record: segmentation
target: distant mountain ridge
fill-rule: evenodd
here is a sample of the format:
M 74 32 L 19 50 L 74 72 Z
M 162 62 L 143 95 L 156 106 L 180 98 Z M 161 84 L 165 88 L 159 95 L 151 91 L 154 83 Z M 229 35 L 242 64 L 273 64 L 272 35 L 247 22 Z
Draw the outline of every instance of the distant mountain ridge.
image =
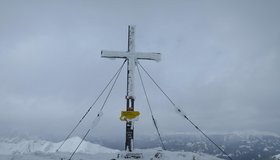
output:
M 221 145 L 230 156 L 235 160 L 280 160 L 280 136 L 272 133 L 254 132 L 237 132 L 233 133 L 218 134 L 216 133 L 208 135 L 218 144 Z M 219 150 L 204 137 L 198 134 L 184 133 L 163 134 L 164 143 L 168 151 L 175 151 L 177 152 L 171 153 L 166 152 L 167 156 L 178 153 L 180 155 L 184 154 L 187 155 L 197 155 L 194 153 L 204 153 L 226 159 L 226 156 L 221 154 Z M 56 150 L 62 142 L 56 143 L 38 139 L 10 138 L 0 138 L 0 155 L 11 155 L 39 153 L 54 154 Z M 120 152 L 123 148 L 123 140 L 118 138 L 105 138 L 99 137 L 98 142 L 100 144 L 95 144 L 88 141 L 84 141 L 78 150 L 78 154 L 88 154 L 92 155 L 97 154 L 103 154 L 113 156 Z M 144 149 L 144 153 L 149 148 L 154 148 L 161 147 L 157 136 L 143 135 L 137 135 L 135 141 L 135 146 L 140 149 Z M 73 152 L 75 148 L 82 139 L 79 137 L 71 137 L 59 151 L 69 153 Z M 181 153 L 177 151 L 185 151 Z
M 62 142 L 56 143 L 38 139 L 34 140 L 30 139 L 29 140 L 21 138 L 0 138 L 0 160 L 54 160 L 54 159 L 58 160 L 62 159 L 64 160 L 69 159 L 69 157 L 76 147 L 81 140 L 82 139 L 78 137 L 74 137 L 67 140 L 64 145 L 59 152 L 55 152 Z M 91 143 L 91 142 L 84 141 L 80 147 L 75 155 L 74 159 L 85 160 L 103 160 L 118 159 L 118 154 L 122 154 L 126 155 L 126 152 L 124 151 L 115 150 L 100 146 L 101 145 Z M 190 152 L 179 152 L 163 151 L 159 148 L 155 148 L 153 149 L 136 149 L 135 152 L 144 154 L 142 160 L 149 160 L 154 159 L 155 155 L 158 154 L 158 157 L 155 159 L 174 160 L 178 159 L 183 160 L 190 160 L 194 159 L 205 160 L 222 160 L 218 158 L 210 155 L 199 153 L 201 154 Z
M 63 142 L 60 142 L 56 143 L 38 139 L 37 140 L 33 140 L 29 139 L 30 140 L 20 138 L 16 137 L 18 138 L 1 138 L 0 141 L 0 154 L 4 155 L 8 155 L 17 153 L 21 153 L 21 154 L 37 152 L 52 153 L 56 152 L 56 151 L 61 144 Z M 91 143 L 86 141 L 84 141 L 81 145 L 77 151 L 77 152 L 93 154 L 98 153 L 115 153 L 119 152 L 119 150 L 107 148 L 100 145 Z M 61 146 L 60 152 L 73 152 L 78 144 L 80 143 L 81 139 L 80 137 L 73 137 L 69 139 L 68 139 L 62 147 Z
M 280 136 L 274 133 L 251 131 L 246 131 L 247 132 L 219 133 L 214 133 L 208 134 L 216 143 L 224 148 L 227 153 L 235 160 L 265 160 L 276 159 L 274 158 L 271 157 L 280 154 Z M 167 150 L 174 151 L 185 151 L 190 152 L 205 153 L 216 156 L 226 159 L 226 157 L 210 142 L 206 138 L 199 134 L 185 133 L 169 133 L 167 134 L 163 134 L 163 139 Z M 137 138 L 136 136 L 135 144 L 138 148 L 142 148 L 144 149 L 148 148 L 161 147 L 157 136 L 141 135 L 140 137 L 139 134 Z M 105 146 L 118 149 L 123 146 L 121 140 L 102 140 L 98 140 Z

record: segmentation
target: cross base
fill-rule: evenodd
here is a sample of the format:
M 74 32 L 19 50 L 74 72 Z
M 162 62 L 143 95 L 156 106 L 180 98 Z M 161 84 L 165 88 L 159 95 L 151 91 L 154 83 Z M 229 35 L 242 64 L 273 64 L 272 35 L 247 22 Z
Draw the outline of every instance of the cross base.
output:
M 112 160 L 118 160 L 118 159 L 122 160 L 126 159 L 130 160 L 137 159 L 142 159 L 144 158 L 143 153 L 137 152 L 122 152 L 117 155 L 117 158 L 111 159 Z M 159 160 L 164 159 L 162 150 L 158 150 L 152 153 L 149 153 L 149 152 L 145 154 L 145 158 L 146 160 L 149 156 L 150 158 L 148 159 L 153 160 Z
M 142 159 L 143 158 L 143 154 L 141 153 L 132 152 L 129 152 L 125 153 L 119 153 L 117 157 L 117 158 L 130 159 Z

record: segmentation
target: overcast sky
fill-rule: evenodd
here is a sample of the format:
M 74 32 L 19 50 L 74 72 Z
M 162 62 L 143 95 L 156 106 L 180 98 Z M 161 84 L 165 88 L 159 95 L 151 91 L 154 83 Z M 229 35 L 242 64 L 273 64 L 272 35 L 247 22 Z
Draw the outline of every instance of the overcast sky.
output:
M 35 0 L 19 1 L 1 0 L 0 6 L 0 136 L 25 135 L 47 138 L 63 138 L 68 131 L 77 123 L 123 61 L 122 59 L 110 60 L 99 57 L 101 49 L 121 51 L 127 51 L 127 25 L 132 24 L 136 25 L 136 51 L 160 52 L 162 56 L 162 62 L 142 61 L 143 65 L 177 105 L 182 107 L 192 120 L 206 132 L 226 132 L 250 130 L 254 130 L 280 133 L 279 125 L 280 119 L 280 20 L 280 1 L 276 0 L 229 1 L 225 0 L 201 1 L 161 1 L 138 1 L 134 0 L 88 1 L 39 1 Z M 124 70 L 104 110 L 104 115 L 96 131 L 90 136 L 110 135 L 124 135 L 124 122 L 119 121 L 120 112 L 125 109 L 126 79 Z M 160 129 L 163 133 L 182 132 L 196 132 L 191 126 L 174 112 L 172 106 L 153 85 L 148 78 L 144 78 L 153 109 Z M 138 77 L 136 77 L 136 109 L 141 112 L 140 120 L 136 124 L 136 133 L 155 134 L 148 109 Z M 83 133 L 89 126 L 101 104 L 102 100 L 91 112 L 77 133 Z

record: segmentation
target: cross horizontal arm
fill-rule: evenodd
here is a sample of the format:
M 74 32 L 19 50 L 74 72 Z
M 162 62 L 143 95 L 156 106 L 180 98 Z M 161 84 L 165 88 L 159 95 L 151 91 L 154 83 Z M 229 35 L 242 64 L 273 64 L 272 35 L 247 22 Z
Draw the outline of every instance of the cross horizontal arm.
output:
M 125 52 L 115 51 L 103 51 L 102 49 L 101 53 L 101 57 L 104 58 L 127 58 L 128 56 L 129 55 Z
M 138 52 L 134 53 L 138 56 L 135 57 L 138 59 L 151 60 L 160 61 L 161 59 L 161 54 L 159 53 L 145 52 Z
M 160 53 L 141 52 L 129 52 L 113 51 L 101 51 L 101 57 L 104 58 L 126 58 L 130 59 L 131 58 L 137 60 L 135 59 L 151 60 L 160 61 L 161 57 Z

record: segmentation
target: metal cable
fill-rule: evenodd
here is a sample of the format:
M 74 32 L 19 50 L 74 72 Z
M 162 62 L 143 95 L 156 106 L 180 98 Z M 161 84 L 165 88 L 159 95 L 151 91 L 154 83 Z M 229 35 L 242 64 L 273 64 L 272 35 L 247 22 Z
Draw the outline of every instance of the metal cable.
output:
M 154 125 L 156 129 L 157 133 L 159 137 L 159 139 L 161 143 L 163 150 L 167 150 L 166 149 L 164 144 L 160 133 L 155 119 L 153 113 L 152 109 L 151 108 L 150 101 L 149 101 L 145 86 L 143 81 L 141 73 L 139 69 L 138 65 L 136 65 L 137 67 L 138 72 L 141 82 L 144 93 L 146 98 L 147 104 L 148 104 L 151 115 L 153 122 Z
M 70 160 L 71 160 L 74 155 L 75 154 L 77 150 L 80 146 L 86 137 L 89 133 L 91 129 L 88 129 L 88 130 L 81 141 L 78 145 L 75 150 L 71 155 L 69 159 Z
M 155 81 L 143 66 L 138 62 L 138 63 L 143 70 L 153 82 L 166 97 L 170 102 L 171 103 L 173 104 L 173 108 L 174 106 L 176 110 L 177 111 L 188 121 L 204 136 L 213 144 L 224 154 L 231 160 L 233 160 L 229 155 L 208 136 L 196 125 L 189 119 L 183 111 L 183 110 L 176 106 L 176 105 L 171 99 L 162 89 Z
M 56 151 L 57 153 L 59 150 L 69 138 L 76 129 L 87 115 L 95 104 L 96 104 L 99 99 L 103 94 L 108 87 L 111 83 L 122 69 L 126 61 L 126 59 L 121 66 L 113 76 L 102 91 L 101 92 L 99 95 L 90 107 L 79 121 L 75 126 L 70 132 L 59 147 Z
M 117 74 L 117 75 L 113 83 L 111 88 L 104 101 L 101 108 L 100 109 L 99 113 L 98 113 L 96 118 L 94 120 L 92 124 L 92 127 L 89 129 L 88 130 L 79 144 L 71 155 L 69 159 L 70 160 L 71 160 L 74 155 L 80 146 L 91 130 L 95 128 L 97 125 L 102 115 L 103 115 L 102 110 L 103 110 L 106 103 L 109 97 L 110 96 L 113 89 L 116 83 L 117 79 L 118 79 L 124 65 L 126 61 L 127 60 L 125 60 L 121 68 Z

